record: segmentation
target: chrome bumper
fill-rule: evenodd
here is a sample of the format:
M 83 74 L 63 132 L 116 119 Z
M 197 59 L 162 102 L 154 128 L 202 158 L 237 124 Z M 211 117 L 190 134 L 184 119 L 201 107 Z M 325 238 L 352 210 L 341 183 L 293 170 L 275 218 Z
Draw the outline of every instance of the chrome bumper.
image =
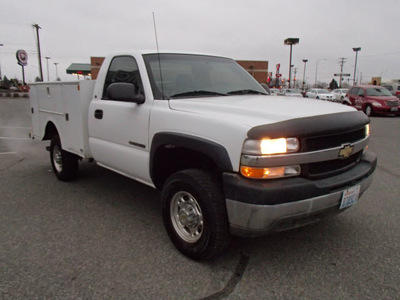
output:
M 230 224 L 232 234 L 240 236 L 258 236 L 266 234 L 270 232 L 286 230 L 298 227 L 318 221 L 324 215 L 338 213 L 345 211 L 339 209 L 340 204 L 344 190 L 326 195 L 300 201 L 275 205 L 259 205 L 244 203 L 226 199 L 226 203 Z M 372 175 L 360 183 L 360 196 L 368 188 L 372 181 Z

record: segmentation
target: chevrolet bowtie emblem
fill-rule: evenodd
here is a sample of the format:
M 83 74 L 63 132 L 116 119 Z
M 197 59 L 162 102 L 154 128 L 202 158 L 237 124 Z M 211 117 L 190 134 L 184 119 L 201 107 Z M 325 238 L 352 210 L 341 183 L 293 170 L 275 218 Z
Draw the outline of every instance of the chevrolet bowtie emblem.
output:
M 349 144 L 348 145 L 344 145 L 340 150 L 339 155 L 339 157 L 345 159 L 349 157 L 353 152 L 354 148 L 355 147 Z

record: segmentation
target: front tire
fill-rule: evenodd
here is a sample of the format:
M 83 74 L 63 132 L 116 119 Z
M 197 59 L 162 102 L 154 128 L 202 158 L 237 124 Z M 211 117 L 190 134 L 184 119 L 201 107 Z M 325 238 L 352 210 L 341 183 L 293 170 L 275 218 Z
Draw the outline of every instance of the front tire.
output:
M 372 116 L 373 112 L 372 106 L 370 105 L 366 105 L 365 110 L 364 109 L 365 114 L 369 117 Z
M 50 145 L 50 158 L 53 170 L 58 179 L 62 181 L 69 181 L 74 179 L 78 176 L 79 166 L 78 157 L 62 149 L 61 143 L 60 139 L 58 135 L 57 135 L 52 138 Z
M 229 243 L 230 239 L 229 225 L 225 202 L 222 191 L 220 186 L 210 173 L 202 170 L 193 169 L 178 172 L 170 176 L 163 188 L 162 193 L 162 212 L 165 227 L 170 238 L 175 247 L 183 254 L 188 257 L 195 260 L 205 260 L 220 254 L 226 247 Z

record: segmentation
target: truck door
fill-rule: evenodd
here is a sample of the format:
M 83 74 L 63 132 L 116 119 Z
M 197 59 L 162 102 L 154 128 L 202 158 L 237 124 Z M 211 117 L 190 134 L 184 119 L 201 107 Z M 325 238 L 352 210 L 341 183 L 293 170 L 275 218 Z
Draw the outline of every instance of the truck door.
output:
M 150 99 L 145 99 L 145 103 L 139 104 L 117 99 L 109 99 L 107 89 L 110 84 L 118 82 L 130 83 L 135 85 L 136 92 L 144 94 L 142 81 L 137 63 L 134 57 L 130 56 L 117 56 L 112 59 L 105 80 L 103 92 L 101 99 L 93 99 L 89 108 L 89 144 L 92 155 L 98 164 L 135 179 L 142 182 L 151 184 L 148 165 L 149 148 L 148 133 L 148 127 L 152 102 Z

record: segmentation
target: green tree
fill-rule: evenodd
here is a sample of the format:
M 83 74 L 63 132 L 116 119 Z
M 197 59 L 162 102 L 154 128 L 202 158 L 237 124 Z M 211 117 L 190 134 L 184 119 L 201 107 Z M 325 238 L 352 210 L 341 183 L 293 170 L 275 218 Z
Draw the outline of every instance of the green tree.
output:
M 329 85 L 329 89 L 332 90 L 336 89 L 338 88 L 338 84 L 336 80 L 334 79 L 333 78 Z
M 11 81 L 5 76 L 4 76 L 2 81 L 1 83 L 1 87 L 7 89 L 11 86 Z

